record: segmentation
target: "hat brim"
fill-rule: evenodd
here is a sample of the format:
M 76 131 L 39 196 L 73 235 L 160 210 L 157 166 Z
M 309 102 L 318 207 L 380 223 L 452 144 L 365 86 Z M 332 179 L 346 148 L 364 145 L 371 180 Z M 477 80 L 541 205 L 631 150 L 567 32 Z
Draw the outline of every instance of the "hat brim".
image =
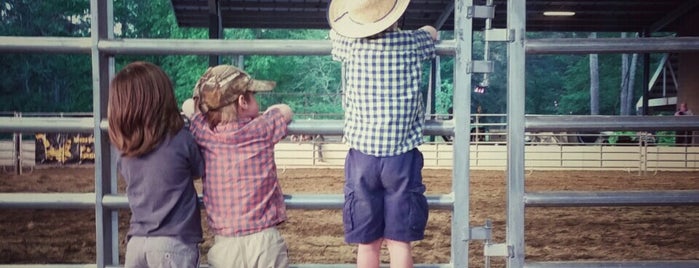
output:
M 328 8 L 328 18 L 327 18 L 332 29 L 340 35 L 352 38 L 361 38 L 371 36 L 379 33 L 387 29 L 400 19 L 406 10 L 410 2 L 409 0 L 396 0 L 396 3 L 393 9 L 385 16 L 381 19 L 372 23 L 361 23 L 353 20 L 348 14 L 347 2 L 348 3 L 355 0 L 332 0 Z

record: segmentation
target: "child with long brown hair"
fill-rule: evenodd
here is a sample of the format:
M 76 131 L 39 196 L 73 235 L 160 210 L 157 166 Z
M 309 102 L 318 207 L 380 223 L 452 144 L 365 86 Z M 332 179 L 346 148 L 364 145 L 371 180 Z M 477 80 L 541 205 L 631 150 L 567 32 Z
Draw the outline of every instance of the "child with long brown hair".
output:
M 199 267 L 199 245 L 202 241 L 202 227 L 197 193 L 192 180 L 203 177 L 204 163 L 198 147 L 189 131 L 184 128 L 184 123 L 177 106 L 171 80 L 158 66 L 147 62 L 134 62 L 129 64 L 116 74 L 110 84 L 108 109 L 109 135 L 111 142 L 119 152 L 117 167 L 126 183 L 126 192 L 131 212 L 131 217 L 127 240 L 125 267 Z

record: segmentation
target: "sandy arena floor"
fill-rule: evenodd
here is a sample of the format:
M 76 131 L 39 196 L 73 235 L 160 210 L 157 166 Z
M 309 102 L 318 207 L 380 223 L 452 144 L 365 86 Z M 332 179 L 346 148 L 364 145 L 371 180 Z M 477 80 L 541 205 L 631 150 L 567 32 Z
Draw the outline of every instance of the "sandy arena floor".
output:
M 526 208 L 526 261 L 612 260 L 699 260 L 699 207 L 692 206 L 674 207 L 608 207 L 586 208 Z M 6 209 L 0 212 L 0 264 L 47 263 L 95 263 L 95 216 L 92 210 L 51 210 Z M 642 176 L 621 171 L 579 171 L 534 171 L 526 176 L 526 191 L 564 190 L 699 190 L 699 172 L 662 172 Z M 289 210 L 289 221 L 280 228 L 290 247 L 292 263 L 354 263 L 355 246 L 344 244 L 342 237 L 341 212 L 333 210 L 319 210 L 311 211 Z M 4 173 L 0 174 L 0 192 L 94 192 L 94 170 L 85 167 L 40 169 L 20 176 Z M 505 239 L 505 173 L 501 171 L 471 171 L 471 226 L 480 226 L 489 218 L 493 224 L 493 243 L 503 243 Z M 450 258 L 451 214 L 447 211 L 432 210 L 430 216 L 425 240 L 414 243 L 415 263 L 448 263 Z M 341 169 L 287 169 L 279 172 L 284 193 L 341 193 L 343 181 Z M 451 192 L 451 170 L 427 170 L 423 172 L 428 195 Z M 470 267 L 483 267 L 482 241 L 473 241 L 470 245 Z M 121 211 L 120 216 L 120 238 L 122 241 L 128 222 L 128 211 Z M 207 260 L 205 255 L 212 242 L 211 234 L 206 234 L 202 247 L 203 263 Z M 503 259 L 493 258 L 491 267 L 505 267 Z M 123 242 L 120 256 L 123 262 Z M 382 260 L 388 261 L 386 253 Z

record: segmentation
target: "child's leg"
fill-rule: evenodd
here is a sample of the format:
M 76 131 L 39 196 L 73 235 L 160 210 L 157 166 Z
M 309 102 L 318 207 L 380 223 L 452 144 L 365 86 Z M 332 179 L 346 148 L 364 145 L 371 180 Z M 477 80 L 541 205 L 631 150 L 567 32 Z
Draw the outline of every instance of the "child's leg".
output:
M 413 262 L 411 246 L 409 242 L 405 242 L 387 239 L 386 238 L 386 242 L 389 253 L 390 259 L 390 268 L 413 268 Z
M 380 262 L 380 252 L 383 239 L 378 239 L 368 244 L 358 244 L 357 259 L 357 268 L 379 268 Z

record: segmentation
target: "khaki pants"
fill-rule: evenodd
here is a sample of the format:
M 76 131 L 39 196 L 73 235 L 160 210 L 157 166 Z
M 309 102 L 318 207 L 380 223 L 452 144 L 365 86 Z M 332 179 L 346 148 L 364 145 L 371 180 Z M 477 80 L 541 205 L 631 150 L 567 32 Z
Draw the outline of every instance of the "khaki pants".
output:
M 215 236 L 215 240 L 214 244 L 208 252 L 208 262 L 212 268 L 285 268 L 289 266 L 288 253 L 288 248 L 286 243 L 277 229 L 273 227 L 253 234 L 242 236 Z

